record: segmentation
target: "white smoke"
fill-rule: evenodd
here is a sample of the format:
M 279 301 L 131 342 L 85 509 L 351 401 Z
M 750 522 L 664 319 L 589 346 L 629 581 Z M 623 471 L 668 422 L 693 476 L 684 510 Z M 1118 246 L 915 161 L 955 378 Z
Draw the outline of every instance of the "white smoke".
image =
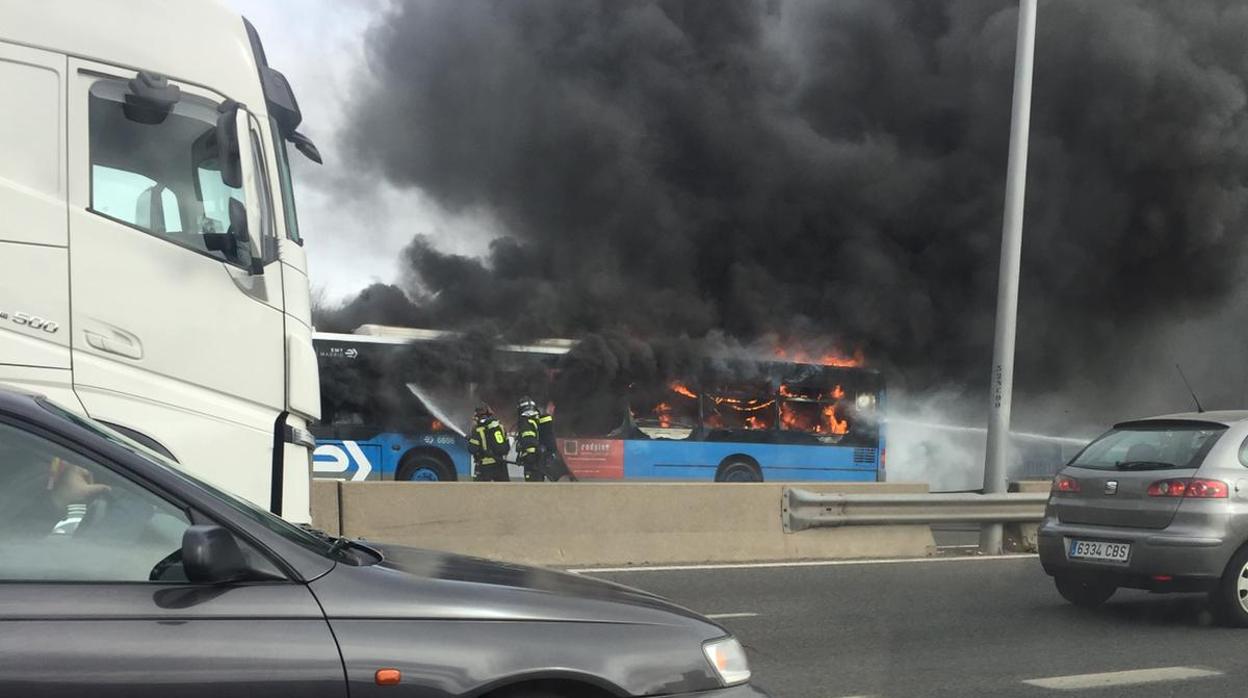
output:
M 986 429 L 967 407 L 968 397 L 957 391 L 947 390 L 921 396 L 891 395 L 885 419 L 885 443 L 887 450 L 887 480 L 893 482 L 921 482 L 929 484 L 932 491 L 956 491 L 982 489 L 986 446 Z M 1090 440 L 1086 434 L 1048 435 L 1014 431 L 1011 435 L 1008 469 L 1010 481 L 1050 477 Z

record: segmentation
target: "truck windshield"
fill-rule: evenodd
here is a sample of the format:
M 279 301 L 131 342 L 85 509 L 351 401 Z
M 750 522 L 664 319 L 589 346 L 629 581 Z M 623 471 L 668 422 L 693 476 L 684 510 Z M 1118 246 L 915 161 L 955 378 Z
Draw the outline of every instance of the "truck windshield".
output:
M 1204 423 L 1178 424 L 1171 423 L 1164 425 L 1143 425 L 1115 428 L 1093 442 L 1073 459 L 1070 465 L 1095 469 L 1142 470 L 1176 468 L 1197 468 L 1206 454 L 1225 430 L 1225 426 Z

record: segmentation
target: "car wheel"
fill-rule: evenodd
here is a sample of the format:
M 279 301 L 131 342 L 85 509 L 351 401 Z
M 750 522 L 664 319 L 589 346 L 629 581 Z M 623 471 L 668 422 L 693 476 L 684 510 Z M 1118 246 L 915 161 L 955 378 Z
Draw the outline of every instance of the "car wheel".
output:
M 1083 608 L 1094 608 L 1100 606 L 1115 593 L 1117 586 L 1101 582 L 1092 582 L 1059 576 L 1054 579 L 1058 591 L 1067 601 L 1076 606 Z
M 455 479 L 448 467 L 439 459 L 431 455 L 423 454 L 415 454 L 405 457 L 396 475 L 396 480 L 401 481 L 429 482 L 450 481 Z
M 1211 605 L 1217 620 L 1222 624 L 1235 627 L 1248 627 L 1248 547 L 1244 547 L 1234 555 L 1224 571 L 1216 589 L 1210 593 Z
M 756 467 L 749 463 L 742 461 L 734 461 L 722 466 L 716 480 L 723 482 L 762 482 L 762 477 Z

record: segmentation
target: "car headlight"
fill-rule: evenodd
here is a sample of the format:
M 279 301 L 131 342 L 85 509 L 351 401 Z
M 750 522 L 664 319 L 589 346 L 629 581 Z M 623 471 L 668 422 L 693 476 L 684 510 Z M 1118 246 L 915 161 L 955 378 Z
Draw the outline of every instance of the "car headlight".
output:
M 727 637 L 721 639 L 710 641 L 703 645 L 704 652 L 709 662 L 725 685 L 731 685 L 743 683 L 750 679 L 751 674 L 745 653 L 738 640 L 732 637 Z

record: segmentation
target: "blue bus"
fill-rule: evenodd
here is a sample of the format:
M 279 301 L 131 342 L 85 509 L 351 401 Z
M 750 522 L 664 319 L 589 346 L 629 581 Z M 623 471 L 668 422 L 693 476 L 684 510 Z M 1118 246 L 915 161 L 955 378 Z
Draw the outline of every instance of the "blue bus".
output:
M 321 372 L 322 420 L 311 428 L 317 442 L 313 458 L 313 476 L 319 478 L 361 481 L 370 480 L 452 481 L 471 478 L 471 461 L 464 436 L 435 415 L 411 387 L 391 380 L 387 360 L 394 351 L 409 343 L 407 339 L 327 333 L 316 333 L 314 343 Z
M 748 380 L 729 368 L 702 372 L 702 379 L 672 380 L 659 388 L 628 389 L 620 425 L 604 434 L 565 434 L 560 440 L 561 454 L 578 479 L 670 480 L 736 482 L 783 481 L 883 481 L 885 474 L 885 452 L 880 412 L 885 394 L 880 373 L 862 368 L 767 361 L 747 365 Z
M 322 369 L 323 423 L 316 428 L 315 476 L 351 479 L 470 480 L 470 461 L 462 434 L 455 429 L 454 416 L 465 422 L 472 400 L 483 399 L 498 405 L 512 405 L 521 394 L 533 395 L 555 414 L 560 455 L 579 480 L 768 481 L 883 481 L 886 472 L 883 421 L 884 382 L 880 373 L 838 360 L 829 364 L 786 361 L 707 358 L 681 376 L 636 381 L 615 391 L 568 389 L 567 384 L 580 378 L 574 340 L 553 340 L 497 348 L 488 395 L 480 394 L 480 386 L 468 377 L 457 409 L 431 403 L 421 389 L 380 356 L 412 343 L 437 343 L 452 340 L 452 333 L 367 325 L 353 334 L 317 334 L 314 339 Z M 523 363 L 530 372 L 527 381 L 506 381 L 507 365 Z M 544 373 L 544 386 L 534 386 L 532 366 Z M 508 424 L 507 410 L 499 415 Z

